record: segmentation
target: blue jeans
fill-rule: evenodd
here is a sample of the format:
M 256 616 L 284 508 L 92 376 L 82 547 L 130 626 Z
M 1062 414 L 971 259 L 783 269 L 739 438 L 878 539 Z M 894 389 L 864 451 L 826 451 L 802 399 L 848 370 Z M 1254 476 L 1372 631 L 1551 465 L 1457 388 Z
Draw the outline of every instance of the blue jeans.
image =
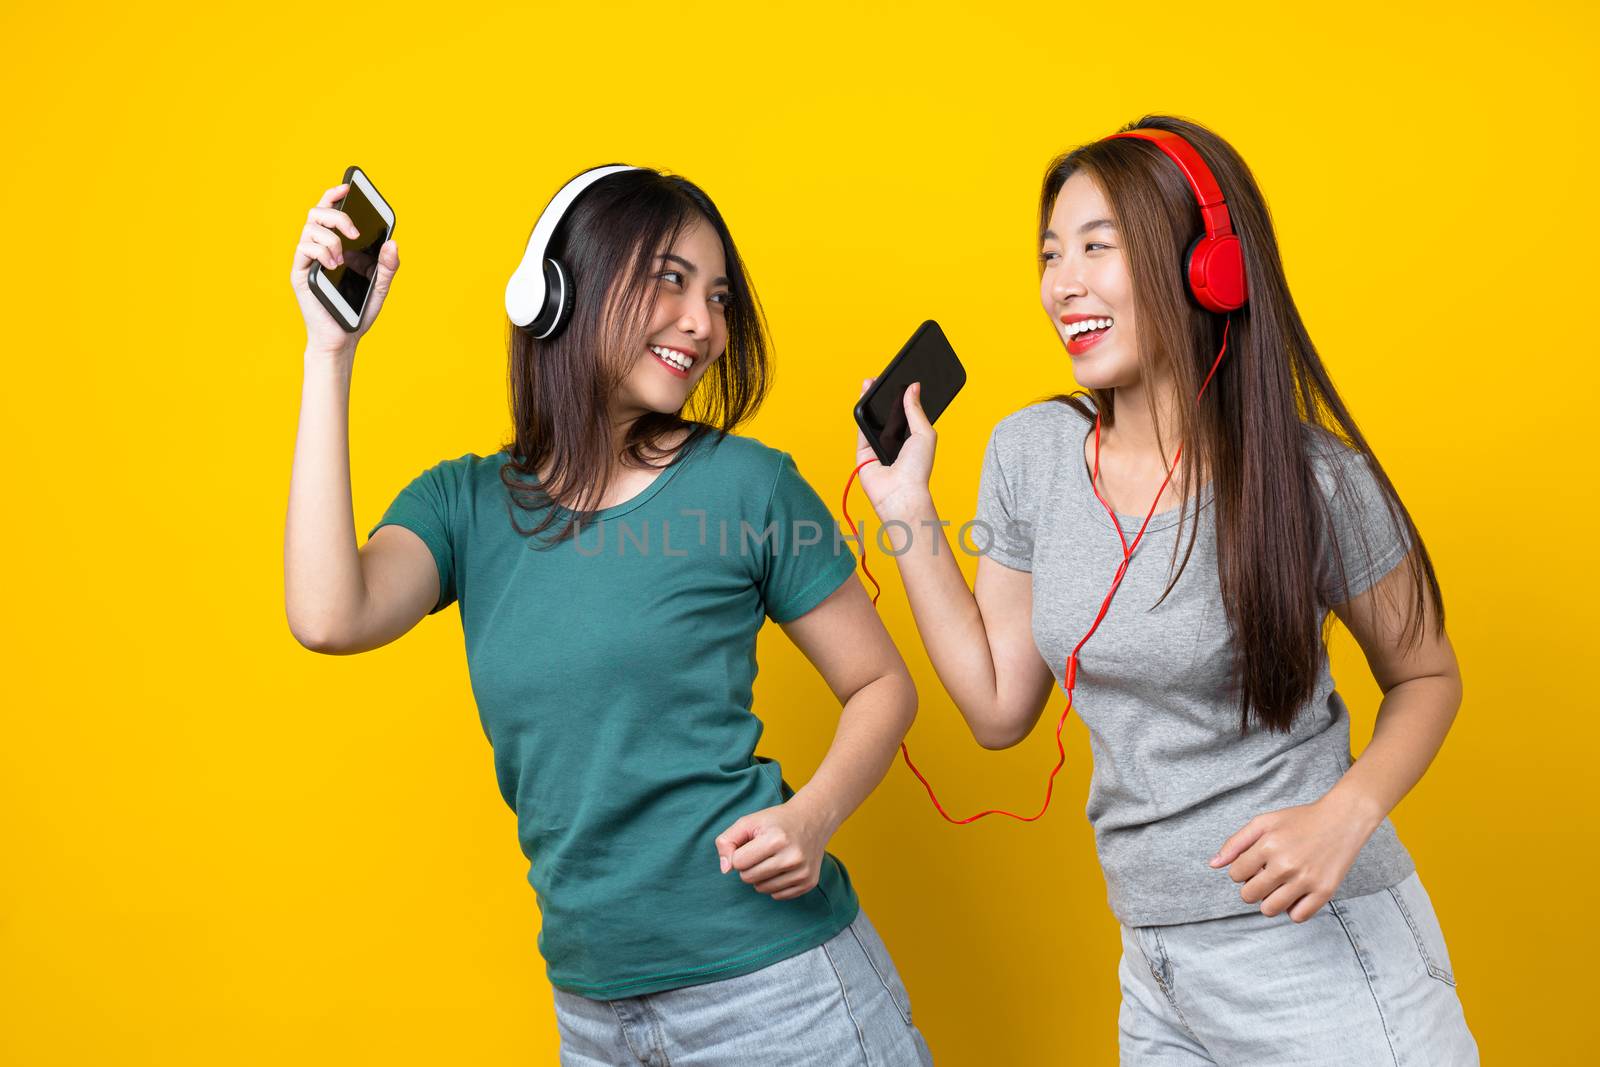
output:
M 1283 1064 L 1298 1067 L 1342 1067 L 1479 1064 L 1478 1051 L 1463 1014 L 1442 932 L 1427 894 L 1415 873 L 1391 889 L 1330 902 L 1301 925 L 1282 915 L 1272 918 L 1256 913 L 1170 926 L 1122 928 L 1120 1046 L 1123 1065 Z
M 554 995 L 563 1067 L 835 1067 L 930 1067 L 933 1058 L 912 1020 L 909 997 L 885 947 L 863 911 L 849 926 L 825 944 L 743 976 L 616 1000 L 598 1001 L 556 988 Z

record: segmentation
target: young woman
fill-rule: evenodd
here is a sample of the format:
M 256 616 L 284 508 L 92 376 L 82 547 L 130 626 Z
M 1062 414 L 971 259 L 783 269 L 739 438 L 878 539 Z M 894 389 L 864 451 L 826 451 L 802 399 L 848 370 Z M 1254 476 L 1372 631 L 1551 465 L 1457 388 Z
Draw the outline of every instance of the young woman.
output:
M 381 309 L 400 258 L 387 241 L 362 330 L 347 335 L 307 290 L 313 261 L 331 270 L 341 261 L 339 234 L 356 235 L 332 188 L 309 213 L 291 276 L 309 335 L 285 547 L 287 616 L 294 636 L 313 651 L 347 655 L 393 642 L 425 617 L 459 601 L 471 679 L 505 801 L 514 809 L 543 919 L 539 942 L 553 987 L 564 1064 L 924 1064 L 932 1061 L 912 1018 L 907 992 L 827 841 L 882 777 L 915 713 L 915 689 L 838 544 L 830 514 L 785 453 L 729 432 L 756 411 L 768 384 L 767 341 L 758 302 L 721 215 L 701 190 L 680 177 L 618 166 L 574 178 L 536 229 L 524 268 L 571 286 L 572 302 L 510 328 L 512 441 L 490 455 L 467 454 L 431 466 L 404 488 L 358 550 L 350 504 L 347 410 L 355 347 Z M 763 725 L 751 712 L 756 639 L 765 617 L 778 621 L 844 704 L 833 745 L 807 785 L 792 791 L 774 761 L 753 755 Z M 508 289 L 508 312 L 527 292 L 522 268 Z
M 983 458 L 978 516 L 993 534 L 970 591 L 946 544 L 928 486 L 936 439 L 912 389 L 905 400 L 913 435 L 893 467 L 865 466 L 862 484 L 892 537 L 915 618 L 939 676 L 982 746 L 1016 745 L 1033 729 L 1056 681 L 1088 728 L 1095 763 L 1088 804 L 1111 907 L 1123 926 L 1121 1046 L 1124 1063 L 1372 1064 L 1477 1062 L 1437 918 L 1388 817 L 1437 753 L 1461 701 L 1461 677 L 1444 626 L 1441 594 L 1423 540 L 1327 375 L 1290 297 L 1265 202 L 1243 160 L 1215 133 L 1180 119 L 1149 116 L 1117 135 L 1076 149 L 1050 164 L 1040 203 L 1041 301 L 1086 392 L 1035 403 L 1000 421 Z M 1384 694 L 1374 735 L 1359 761 L 1350 762 L 1348 713 L 1330 675 L 1325 647 L 1331 610 L 1357 639 Z

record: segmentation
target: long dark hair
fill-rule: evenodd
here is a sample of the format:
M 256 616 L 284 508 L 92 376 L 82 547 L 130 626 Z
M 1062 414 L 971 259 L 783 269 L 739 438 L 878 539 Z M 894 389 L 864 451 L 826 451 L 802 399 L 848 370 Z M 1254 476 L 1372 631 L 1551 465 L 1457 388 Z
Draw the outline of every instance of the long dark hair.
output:
M 1051 162 L 1044 179 L 1040 203 L 1040 235 L 1048 228 L 1056 197 L 1067 180 L 1080 169 L 1090 175 L 1108 198 L 1132 277 L 1142 378 L 1153 383 L 1169 373 L 1177 393 L 1176 420 L 1185 460 L 1175 479 L 1180 500 L 1180 530 L 1199 476 L 1209 473 L 1215 506 L 1219 577 L 1227 616 L 1238 650 L 1233 677 L 1240 694 L 1240 727 L 1287 731 L 1316 686 L 1332 615 L 1319 632 L 1318 559 L 1327 544 L 1342 589 L 1345 569 L 1308 451 L 1306 423 L 1319 427 L 1367 462 L 1383 494 L 1389 519 L 1410 538 L 1412 587 L 1403 639 L 1414 646 L 1420 639 L 1430 602 L 1437 632 L 1443 634 L 1444 608 L 1434 568 L 1416 526 L 1336 390 L 1305 328 L 1288 288 L 1267 205 L 1245 161 L 1226 141 L 1201 125 L 1174 117 L 1151 114 L 1122 129 L 1160 129 L 1177 133 L 1194 146 L 1218 180 L 1243 247 L 1249 302 L 1229 317 L 1228 352 L 1199 405 L 1193 402 L 1223 340 L 1224 317 L 1204 310 L 1188 298 L 1182 271 L 1183 254 L 1204 229 L 1195 197 L 1176 166 L 1153 144 L 1137 139 L 1100 140 L 1077 148 Z M 1115 422 L 1114 396 L 1110 390 L 1089 390 L 1106 426 Z M 1169 594 L 1193 551 L 1198 508 L 1183 557 L 1163 594 Z M 1093 419 L 1083 393 L 1052 397 Z M 1153 389 L 1146 390 L 1163 460 L 1167 459 Z
M 727 347 L 704 373 L 683 408 L 674 413 L 648 412 L 633 422 L 620 448 L 624 465 L 643 468 L 663 466 L 702 437 L 715 433 L 719 440 L 756 412 L 770 387 L 769 341 L 764 313 L 725 222 L 713 202 L 698 186 L 679 176 L 639 168 L 596 180 L 571 206 L 552 237 L 548 253 L 568 266 L 576 282 L 572 319 L 557 337 L 543 342 L 509 321 L 509 385 L 515 437 L 499 475 L 519 508 L 544 512 L 536 526 L 519 534 L 538 536 L 560 523 L 544 540 L 544 548 L 576 534 L 592 517 L 610 484 L 616 448 L 608 418 L 608 401 L 643 349 L 657 290 L 651 279 L 659 249 L 671 246 L 686 229 L 702 219 L 716 231 L 724 251 L 730 294 L 726 309 Z M 661 438 L 683 428 L 689 432 L 676 446 L 662 447 Z M 549 467 L 542 481 L 536 475 L 541 466 Z M 569 512 L 564 522 L 557 505 Z

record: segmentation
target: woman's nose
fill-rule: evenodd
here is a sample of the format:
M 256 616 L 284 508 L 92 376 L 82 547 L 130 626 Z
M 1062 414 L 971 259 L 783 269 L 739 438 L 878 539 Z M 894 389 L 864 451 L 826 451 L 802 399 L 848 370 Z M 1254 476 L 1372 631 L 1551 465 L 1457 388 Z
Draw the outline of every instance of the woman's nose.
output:
M 1063 302 L 1074 296 L 1082 296 L 1087 291 L 1079 275 L 1070 266 L 1064 265 L 1057 270 L 1052 285 L 1052 294 L 1057 301 Z
M 678 324 L 682 331 L 698 339 L 702 339 L 709 335 L 709 312 L 697 312 L 692 306 L 685 309 L 680 317 Z

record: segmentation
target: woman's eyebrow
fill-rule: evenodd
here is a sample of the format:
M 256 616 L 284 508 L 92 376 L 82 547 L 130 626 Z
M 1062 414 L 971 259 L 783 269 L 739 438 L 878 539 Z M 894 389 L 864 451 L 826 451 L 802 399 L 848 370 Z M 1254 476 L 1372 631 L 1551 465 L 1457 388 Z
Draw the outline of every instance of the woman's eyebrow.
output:
M 1116 226 L 1113 220 L 1105 218 L 1101 218 L 1088 221 L 1078 228 L 1078 234 L 1083 235 L 1101 227 L 1105 227 L 1115 230 Z M 1045 229 L 1040 236 L 1040 242 L 1060 239 L 1053 230 Z
M 697 273 L 698 268 L 694 264 L 680 256 L 669 253 L 659 255 L 658 259 L 682 266 L 689 274 Z M 723 275 L 713 279 L 712 285 L 730 285 L 729 279 Z

